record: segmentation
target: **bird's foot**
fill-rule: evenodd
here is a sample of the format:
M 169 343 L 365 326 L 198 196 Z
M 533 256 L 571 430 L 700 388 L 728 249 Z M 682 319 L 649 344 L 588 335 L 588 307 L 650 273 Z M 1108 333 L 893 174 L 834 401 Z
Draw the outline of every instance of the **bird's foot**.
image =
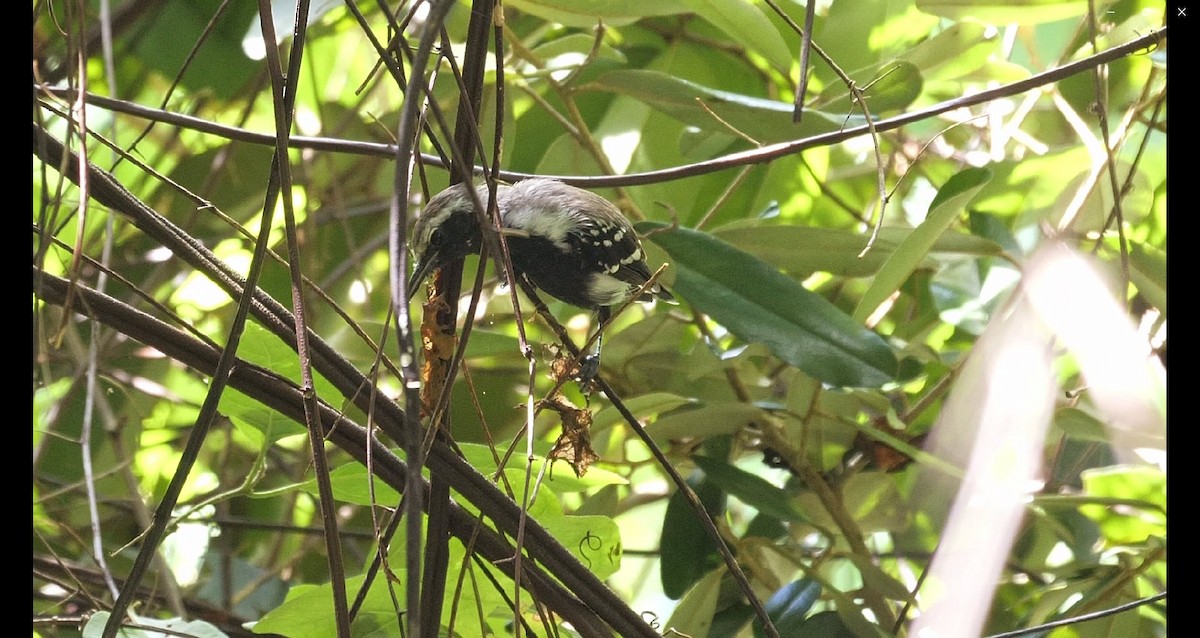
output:
M 595 378 L 599 370 L 600 358 L 598 354 L 589 354 L 581 359 L 576 379 L 580 384 L 581 388 L 590 385 Z

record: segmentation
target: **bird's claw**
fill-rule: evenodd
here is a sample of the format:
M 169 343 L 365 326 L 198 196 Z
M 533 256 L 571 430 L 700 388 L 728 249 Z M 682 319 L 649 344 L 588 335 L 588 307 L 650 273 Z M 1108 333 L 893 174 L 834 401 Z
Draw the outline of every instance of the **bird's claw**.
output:
M 576 378 L 582 386 L 590 385 L 595 378 L 599 370 L 600 358 L 598 354 L 589 354 L 581 359 L 578 372 Z

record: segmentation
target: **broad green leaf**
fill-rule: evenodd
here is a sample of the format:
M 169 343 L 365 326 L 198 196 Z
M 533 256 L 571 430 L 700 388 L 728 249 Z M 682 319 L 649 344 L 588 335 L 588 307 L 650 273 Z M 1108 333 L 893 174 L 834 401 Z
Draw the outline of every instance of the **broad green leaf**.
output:
M 729 494 L 764 513 L 782 521 L 804 520 L 804 516 L 797 510 L 793 501 L 786 491 L 763 478 L 720 460 L 697 454 L 691 458 L 699 468 L 705 472 L 706 478 Z
M 818 612 L 809 616 L 792 636 L 792 638 L 861 638 L 865 636 L 880 636 L 881 632 L 877 625 L 873 625 L 865 621 L 859 614 L 853 614 L 850 618 L 856 618 L 859 625 L 868 630 L 861 633 L 853 632 L 847 622 L 836 612 Z
M 542 485 L 558 493 L 577 492 L 615 484 L 627 484 L 628 480 L 617 474 L 599 467 L 591 466 L 583 477 L 577 477 L 573 472 L 569 471 L 564 463 L 557 463 L 548 471 Z M 491 447 L 481 444 L 459 443 L 457 447 L 462 453 L 465 459 L 477 470 L 486 476 L 493 476 L 497 466 Z M 514 455 L 507 464 L 505 470 L 511 480 L 518 479 L 523 483 L 525 472 L 524 465 L 525 455 Z M 532 463 L 532 471 L 536 475 L 546 461 L 545 453 L 549 450 L 548 444 L 539 446 L 541 454 L 535 454 Z
M 251 436 L 255 430 L 263 435 L 267 441 L 274 441 L 285 436 L 303 432 L 303 425 L 232 388 L 228 388 L 223 394 L 220 403 L 220 412 L 231 418 L 238 427 Z M 260 325 L 248 321 L 238 349 L 239 358 L 272 371 L 296 383 L 300 383 L 300 367 L 297 353 Z M 336 402 L 341 395 L 328 381 L 314 372 L 314 384 L 321 399 Z M 252 429 L 245 428 L 248 424 Z
M 720 564 L 721 560 L 713 541 L 697 518 L 697 514 L 681 492 L 677 491 L 669 498 L 663 519 L 662 534 L 660 538 L 660 576 L 664 594 L 673 599 L 678 599 L 707 572 Z M 695 492 L 706 510 L 715 519 L 719 519 L 725 508 L 725 493 L 715 484 L 697 472 L 686 481 Z
M 614 97 L 603 118 L 594 129 L 594 134 L 614 170 L 619 173 L 627 171 L 646 133 L 647 124 L 654 112 L 648 105 L 630 96 L 619 95 Z
M 848 557 L 858 571 L 865 586 L 891 599 L 901 601 L 913 601 L 913 594 L 903 583 L 876 565 L 870 557 L 851 553 Z
M 1076 408 L 1066 408 L 1056 412 L 1053 425 L 1067 435 L 1080 440 L 1107 444 L 1110 440 L 1108 426 L 1087 412 Z
M 971 18 L 998 25 L 1015 24 L 1028 25 L 1084 16 L 1089 8 L 1086 0 L 917 0 L 915 5 L 922 11 L 954 20 Z M 1097 12 L 1101 12 L 1112 3 L 1103 1 L 1095 2 Z
M 284 437 L 305 432 L 303 425 L 256 400 L 233 388 L 226 388 L 220 400 L 220 412 L 228 417 L 237 429 L 258 444 L 277 441 Z
M 386 483 L 376 478 L 373 482 L 369 482 L 366 467 L 356 462 L 347 462 L 329 471 L 329 478 L 334 498 L 339 501 L 359 505 L 377 505 L 393 506 L 399 502 L 400 494 Z M 319 494 L 315 478 L 302 483 L 298 486 L 312 494 Z M 372 489 L 375 493 L 372 501 Z
M 731 134 L 730 126 L 762 143 L 767 143 L 804 137 L 834 130 L 846 123 L 845 114 L 833 115 L 814 109 L 806 110 L 805 117 L 799 125 L 792 123 L 792 105 L 786 102 L 714 89 L 656 71 L 638 70 L 618 70 L 603 74 L 593 82 L 582 87 L 634 97 L 679 121 L 706 131 Z
M 223 19 L 210 24 L 220 2 L 216 0 L 194 0 L 186 2 L 164 2 L 136 27 L 137 36 L 128 42 L 133 51 L 126 54 L 125 64 L 131 64 L 136 60 L 165 77 L 179 77 L 181 85 L 197 93 L 209 93 L 220 99 L 231 99 L 260 68 L 243 53 L 240 45 L 243 29 L 257 12 L 253 5 L 232 3 Z M 204 45 L 197 48 L 180 45 L 202 41 Z M 188 72 L 178 75 L 186 63 Z
M 626 58 L 621 51 L 602 42 L 598 48 L 595 47 L 595 36 L 581 33 L 571 33 L 542 44 L 535 48 L 532 52 L 537 58 L 545 62 L 548 70 L 561 69 L 570 69 L 582 62 L 596 49 L 596 59 L 604 59 L 623 62 Z
M 1100 525 L 1102 534 L 1110 545 L 1143 544 L 1152 537 L 1166 538 L 1166 475 L 1158 468 L 1147 466 L 1111 466 L 1082 472 L 1084 492 L 1090 497 L 1121 499 L 1124 503 L 1120 508 L 1109 505 L 1082 505 L 1080 511 Z M 1138 501 L 1144 502 L 1143 508 L 1131 504 Z
M 853 316 L 855 321 L 864 321 L 890 296 L 898 289 L 930 251 L 938 237 L 942 235 L 966 205 L 991 178 L 991 172 L 984 168 L 968 168 L 951 177 L 939 191 L 931 203 L 925 220 L 896 250 L 889 258 L 858 304 Z
M 875 69 L 856 84 L 873 119 L 879 118 L 881 114 L 902 109 L 913 103 L 921 93 L 924 83 L 921 72 L 913 63 L 903 60 L 893 60 Z M 840 82 L 832 84 L 815 99 L 812 107 L 824 113 L 841 114 L 843 121 L 846 115 L 862 116 L 862 108 L 852 96 L 850 90 Z M 805 114 L 809 113 L 813 109 L 806 109 Z
M 1108 224 L 1113 205 L 1111 185 L 1108 179 L 1098 180 L 1095 188 L 1091 188 L 1081 202 L 1076 202 L 1076 192 L 1087 183 L 1088 177 L 1079 173 L 1071 181 L 1060 181 L 1061 192 L 1047 221 L 1058 228 L 1069 221 L 1071 230 L 1077 233 L 1098 232 Z M 1124 223 L 1128 225 L 1137 224 L 1142 216 L 1152 209 L 1155 187 L 1151 182 L 1147 173 L 1123 160 L 1118 160 L 1114 171 L 1124 179 L 1120 192 Z
M 539 493 L 534 503 L 528 510 L 530 517 L 534 519 L 575 556 L 583 566 L 601 579 L 607 579 L 620 568 L 623 548 L 619 527 L 611 517 L 596 515 L 564 515 L 560 499 L 551 491 L 547 490 Z
M 649 426 L 648 431 L 653 437 L 661 442 L 682 438 L 707 438 L 715 436 L 731 434 L 740 430 L 753 420 L 761 415 L 761 408 L 741 401 L 703 405 L 662 416 Z
M 901 51 L 908 42 L 916 42 L 915 35 L 928 33 L 937 22 L 937 18 L 917 11 L 911 1 L 899 2 L 892 0 L 856 0 L 852 2 L 832 2 L 825 11 L 818 8 L 818 15 L 824 14 L 824 19 L 818 19 L 814 26 L 814 40 L 843 70 L 848 71 L 859 83 L 869 78 L 860 77 L 856 71 L 875 67 Z M 814 62 L 812 71 L 816 77 L 823 80 L 827 86 L 841 82 L 823 62 Z
M 532 517 L 574 554 L 589 569 L 602 578 L 609 576 L 619 567 L 621 552 L 620 534 L 615 522 L 609 517 L 592 515 L 574 516 L 565 515 L 555 490 L 574 491 L 625 481 L 622 477 L 592 467 L 582 480 L 577 478 L 572 472 L 564 470 L 555 473 L 554 478 L 545 477 L 528 512 Z M 347 463 L 332 470 L 329 477 L 336 500 L 362 505 L 372 504 L 366 468 L 358 463 Z M 390 506 L 399 502 L 399 493 L 381 481 L 375 480 L 374 487 L 376 504 Z M 467 444 L 474 449 L 468 456 L 468 460 L 478 460 L 484 465 L 476 467 L 490 476 L 496 465 L 484 446 Z M 526 474 L 523 466 L 505 470 L 505 475 L 519 499 L 524 492 Z M 534 482 L 543 462 L 543 457 L 537 457 L 529 481 Z M 314 495 L 317 490 L 314 478 L 299 486 Z M 456 495 L 456 499 L 465 507 L 472 509 L 470 504 Z M 590 480 L 593 473 L 599 475 L 595 481 Z
M 653 240 L 670 254 L 675 272 L 674 290 L 684 299 L 747 342 L 764 344 L 779 358 L 816 378 L 835 386 L 877 387 L 893 380 L 897 366 L 895 355 L 881 337 L 854 321 L 831 303 L 757 258 L 705 233 L 676 227 L 653 235 Z
M 792 636 L 796 638 L 858 638 L 862 636 L 878 635 L 880 633 L 875 625 L 869 624 L 859 618 L 861 624 L 866 624 L 873 632 L 857 634 L 848 627 L 846 622 L 836 611 L 823 611 L 815 614 L 805 620 Z
M 677 635 L 684 636 L 709 636 L 722 588 L 721 584 L 724 570 L 713 570 L 704 575 L 683 597 L 669 618 L 666 627 Z
M 786 71 L 791 68 L 793 60 L 787 45 L 778 31 L 757 5 L 747 0 L 685 0 L 687 5 L 697 14 L 726 33 L 748 50 L 761 54 L 777 69 Z
M 327 638 L 336 634 L 332 587 L 327 583 L 320 585 L 301 585 L 293 587 L 284 603 L 265 614 L 253 628 L 256 633 L 279 634 L 293 638 Z M 374 579 L 352 623 L 352 635 L 376 638 L 395 635 L 398 619 L 392 591 L 403 601 L 405 594 L 406 571 L 402 558 L 394 558 L 390 566 L 396 581 L 389 585 L 387 577 L 380 575 Z M 459 605 L 461 609 L 478 610 L 485 616 L 502 608 L 504 599 L 495 587 L 455 587 L 447 587 L 442 622 L 448 622 L 454 606 Z M 456 538 L 450 541 L 450 559 L 447 563 L 447 583 L 457 582 L 463 565 L 474 574 L 464 576 L 469 583 L 474 578 L 487 583 L 487 577 L 480 572 L 476 563 L 462 560 L 466 551 Z M 346 591 L 357 592 L 363 586 L 364 576 L 346 578 Z M 511 591 L 511 580 L 497 570 L 489 569 L 492 576 Z M 403 551 L 403 540 L 393 545 L 393 554 L 397 548 Z
M 664 393 L 652 393 L 623 400 L 626 407 L 634 414 L 641 418 L 655 415 L 673 410 L 694 401 L 678 395 L 662 392 Z M 593 419 L 592 428 L 593 432 L 624 422 L 624 418 L 615 407 L 605 407 L 595 414 Z
M 1167 296 L 1166 291 L 1167 279 L 1166 254 L 1150 245 L 1138 243 L 1132 243 L 1129 250 L 1130 272 L 1130 278 L 1141 294 L 1145 296 L 1150 305 L 1160 311 L 1164 316 L 1167 312 Z
M 589 153 L 579 142 L 575 137 L 567 133 L 563 133 L 543 149 L 539 155 L 540 159 L 535 172 L 557 174 L 561 173 L 592 174 L 600 171 L 600 167 L 597 163 L 595 156 Z
M 983 238 L 992 241 L 997 247 L 1013 255 L 1020 255 L 1024 252 L 1011 230 L 1002 218 L 994 214 L 971 210 L 968 215 L 968 224 L 972 236 Z
M 802 226 L 776 226 L 760 225 L 720 229 L 713 231 L 715 236 L 773 265 L 796 278 L 804 278 L 814 272 L 827 272 L 833 275 L 847 277 L 866 277 L 876 274 L 887 260 L 913 231 L 905 228 L 883 228 L 870 251 L 859 257 L 869 238 L 864 234 L 848 230 Z M 929 252 L 981 256 L 993 256 L 1001 254 L 1002 250 L 996 243 L 985 238 L 956 232 L 946 232 L 935 240 Z M 921 263 L 932 266 L 935 261 L 927 256 Z
M 793 636 L 801 630 L 808 612 L 819 599 L 822 588 L 821 583 L 809 578 L 802 578 L 785 585 L 772 594 L 764 605 L 769 617 L 781 636 Z M 754 622 L 754 634 L 756 638 L 763 638 L 766 634 L 761 622 Z
M 999 31 L 989 28 L 982 23 L 971 21 L 963 21 L 955 23 L 928 39 L 918 44 L 903 54 L 901 58 L 915 65 L 924 77 L 933 80 L 947 80 L 959 78 L 982 67 L 996 50 L 999 43 Z
M 585 28 L 594 27 L 600 22 L 615 26 L 627 25 L 645 17 L 672 15 L 690 12 L 687 3 L 681 0 L 656 0 L 652 3 L 641 0 L 607 0 L 603 3 L 592 0 L 511 0 L 505 3 L 510 7 L 552 20 L 567 26 Z
M 961 81 L 967 82 L 1012 83 L 1027 79 L 1032 75 L 1028 68 L 1012 62 L 992 57 L 987 60 L 984 65 L 962 77 Z M 961 88 L 961 83 L 951 86 L 951 92 L 955 86 Z
M 559 493 L 576 492 L 616 484 L 628 484 L 627 479 L 610 471 L 592 466 L 582 479 L 559 463 L 552 470 L 548 470 L 541 487 Z M 330 470 L 330 478 L 335 498 L 340 501 L 361 505 L 372 505 L 370 484 L 365 466 L 354 462 L 349 462 Z M 461 443 L 458 446 L 466 460 L 479 472 L 489 477 L 495 475 L 496 463 L 489 448 L 483 444 Z M 511 485 L 522 486 L 525 482 L 524 456 L 517 455 L 510 460 L 505 473 Z M 375 503 L 388 505 L 398 503 L 399 493 L 377 478 L 374 482 Z M 534 480 L 545 463 L 545 456 L 534 454 L 532 470 Z M 299 486 L 313 494 L 317 493 L 315 479 L 310 479 Z M 543 444 L 544 449 L 550 444 Z
M 847 480 L 843 491 L 845 507 L 865 531 L 904 529 L 909 524 L 911 516 L 904 497 L 900 493 L 893 478 L 888 474 L 876 472 L 856 473 Z M 829 515 L 817 496 L 811 492 L 802 492 L 796 495 L 796 507 L 815 528 L 828 530 L 837 528 L 837 523 Z

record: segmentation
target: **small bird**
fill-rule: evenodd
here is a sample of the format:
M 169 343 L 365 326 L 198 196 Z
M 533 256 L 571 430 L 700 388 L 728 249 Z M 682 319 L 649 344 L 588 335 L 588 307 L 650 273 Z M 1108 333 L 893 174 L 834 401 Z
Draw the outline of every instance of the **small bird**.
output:
M 609 320 L 613 307 L 622 304 L 639 291 L 652 275 L 635 230 L 615 205 L 591 192 L 547 178 L 530 178 L 511 185 L 497 186 L 496 203 L 515 274 L 527 278 L 535 287 L 569 304 L 596 311 L 601 327 Z M 417 262 L 409 281 L 409 295 L 434 270 L 450 261 L 479 251 L 483 240 L 467 185 L 459 183 L 432 197 L 414 226 L 411 245 Z M 639 301 L 674 300 L 670 292 L 656 282 L 638 297 Z M 599 341 L 595 354 L 584 361 L 583 379 L 593 376 L 599 362 Z M 486 204 L 489 196 L 486 184 L 475 187 L 480 202 Z

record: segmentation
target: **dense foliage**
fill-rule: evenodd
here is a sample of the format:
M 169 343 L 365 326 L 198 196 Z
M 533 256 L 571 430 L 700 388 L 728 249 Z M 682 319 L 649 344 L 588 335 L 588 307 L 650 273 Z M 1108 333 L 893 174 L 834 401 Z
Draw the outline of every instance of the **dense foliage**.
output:
M 1166 635 L 1165 365 L 1166 361 L 1166 8 L 1150 0 L 748 0 L 519 0 L 467 3 L 314 2 L 297 30 L 289 2 L 194 0 L 35 0 L 33 20 L 33 611 L 35 636 L 99 636 L 111 615 L 147 635 L 234 636 L 819 636 L 986 635 L 1044 626 L 1050 636 Z M 504 282 L 503 257 L 467 257 L 460 286 L 452 267 L 400 304 L 406 237 L 389 230 L 410 224 L 430 195 L 463 178 L 463 160 L 502 180 L 551 175 L 606 196 L 635 222 L 653 266 L 678 303 L 630 304 L 605 328 L 600 376 L 590 388 L 563 377 L 597 326 L 593 314 Z

